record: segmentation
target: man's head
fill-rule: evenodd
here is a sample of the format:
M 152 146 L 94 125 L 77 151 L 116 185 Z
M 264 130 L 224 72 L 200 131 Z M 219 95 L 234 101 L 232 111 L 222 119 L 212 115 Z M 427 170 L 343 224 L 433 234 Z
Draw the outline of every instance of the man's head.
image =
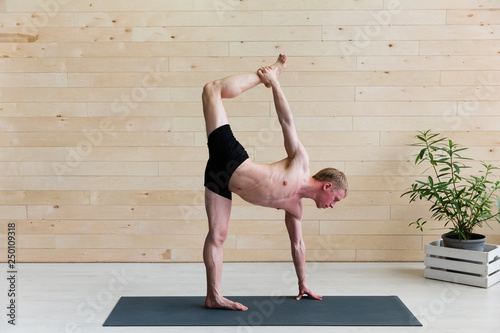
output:
M 321 183 L 321 187 L 315 201 L 318 208 L 333 208 L 336 202 L 340 201 L 347 196 L 348 190 L 348 185 L 347 180 L 345 174 L 341 171 L 334 168 L 325 168 L 314 175 L 313 178 Z

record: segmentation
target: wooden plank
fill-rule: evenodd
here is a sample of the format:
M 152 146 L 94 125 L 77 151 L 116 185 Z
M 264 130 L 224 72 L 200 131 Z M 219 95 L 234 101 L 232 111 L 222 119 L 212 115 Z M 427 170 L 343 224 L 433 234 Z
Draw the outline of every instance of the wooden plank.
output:
M 229 56 L 270 56 L 276 54 L 277 50 L 291 56 L 358 56 L 365 55 L 363 56 L 414 55 L 418 55 L 418 42 L 412 41 L 398 41 L 394 42 L 380 41 L 370 41 L 370 43 L 358 43 L 347 41 L 328 41 L 318 42 L 314 41 L 302 42 L 296 42 L 290 41 L 286 42 L 229 42 Z
M 146 263 L 155 262 L 173 262 L 172 255 L 173 249 L 137 248 L 139 249 L 81 249 L 82 256 L 81 258 L 82 262 L 148 262 Z
M 44 55 L 43 47 L 38 43 L 19 43 L 15 44 L 7 39 L 0 43 L 0 56 L 1 56 L 0 60 L 5 60 L 9 58 L 36 58 L 37 61 L 41 59 L 38 59 Z M 12 46 L 15 45 L 15 47 Z
M 235 10 L 260 10 L 264 11 L 309 10 L 335 10 L 358 9 L 379 9 L 383 8 L 383 0 L 376 0 L 372 1 L 366 0 L 361 0 L 354 2 L 354 3 L 348 0 L 342 0 L 331 2 L 327 2 L 319 0 L 311 0 L 306 2 L 297 0 L 287 1 L 286 3 L 282 2 L 270 2 L 263 0 L 255 0 L 250 2 L 242 1 L 228 1 L 219 3 L 209 0 L 194 0 L 194 10 L 206 10 L 227 11 L 231 12 Z
M 26 219 L 27 217 L 27 213 L 26 206 L 18 205 L 3 205 L 1 206 L 0 207 L 0 216 L 2 216 L 2 219 L 10 219 L 14 220 L 19 219 Z
M 67 248 L 106 249 L 110 248 L 115 249 L 137 249 L 141 248 L 178 249 L 201 249 L 207 235 L 116 235 L 64 235 L 60 234 L 55 236 L 56 240 L 57 248 Z M 236 244 L 236 236 L 229 236 L 224 244 L 225 248 L 235 248 Z
M 194 205 L 204 205 L 204 191 L 92 191 L 90 195 L 91 205 L 104 205 L 109 206 L 116 205 L 161 206 L 180 206 L 187 203 Z
M 132 12 L 114 11 L 92 12 L 74 12 L 75 26 L 84 27 L 135 27 L 184 26 L 237 26 L 262 25 L 262 14 L 257 11 L 233 11 L 222 20 L 218 11 L 171 11 L 163 12 L 155 10 L 150 12 Z
M 174 73 L 168 72 L 154 72 L 154 76 L 149 77 L 144 73 L 133 73 L 122 72 L 118 73 L 68 73 L 68 87 L 153 87 L 157 86 L 162 87 L 169 87 L 173 86 L 182 87 L 196 86 L 202 87 L 208 82 L 212 81 L 218 77 L 225 77 L 237 73 L 192 73 L 178 72 Z M 0 84 L 2 79 L 0 75 Z M 425 74 L 420 76 L 425 76 Z
M 416 177 L 409 177 L 386 175 L 382 174 L 382 175 L 376 177 L 370 176 L 349 176 L 348 182 L 350 190 L 367 190 L 374 191 L 381 190 L 406 191 L 409 187 L 411 183 L 415 181 Z M 403 220 L 408 220 L 408 218 L 404 217 Z
M 499 49 L 500 41 L 496 40 L 477 40 L 465 41 L 455 40 L 451 41 L 443 40 L 438 41 L 420 41 L 420 54 L 423 55 L 466 56 L 493 56 L 498 55 Z
M 78 234 L 76 235 L 84 234 L 138 234 L 139 221 L 104 220 L 90 220 L 92 221 L 75 219 L 67 220 L 53 220 L 49 221 L 43 220 L 32 220 L 16 221 L 16 229 L 18 229 L 21 234 Z
M 335 208 L 335 219 L 347 221 L 376 220 L 389 220 L 391 207 L 387 206 L 366 206 L 358 204 L 350 206 L 338 204 Z M 332 211 L 319 209 L 314 205 L 304 205 L 304 220 L 326 220 L 332 218 Z M 248 207 L 248 209 L 255 208 L 253 207 Z
M 192 176 L 188 177 L 177 176 L 167 177 L 142 177 L 138 176 L 134 177 L 102 176 L 71 176 L 71 165 L 67 165 L 68 171 L 57 174 L 55 169 L 56 176 L 44 176 L 38 177 L 34 176 L 14 177 L 0 177 L 0 190 L 101 190 L 166 190 L 170 191 L 179 190 L 203 190 L 203 175 L 196 177 Z
M 403 25 L 423 25 L 446 24 L 446 10 L 420 10 L 390 11 L 345 10 L 333 11 L 329 10 L 297 11 L 269 11 L 267 10 L 263 12 L 263 25 L 331 25 L 333 21 L 336 25 L 357 25 L 361 26 L 372 25 L 384 25 L 391 24 L 400 26 Z
M 40 8 L 41 11 L 34 13 L 0 13 L 0 22 L 2 22 L 3 27 L 16 27 L 21 28 L 24 33 L 37 31 L 38 27 L 74 27 L 73 13 L 67 13 L 56 12 L 50 13 L 45 12 Z
M 28 207 L 28 217 L 31 219 L 45 219 L 49 220 L 56 219 L 62 219 L 67 220 L 76 216 L 80 219 L 84 220 L 107 219 L 121 219 L 126 220 L 149 219 L 183 219 L 186 215 L 193 219 L 202 219 L 206 217 L 205 210 L 197 207 L 189 206 L 97 206 L 41 206 L 33 205 Z M 237 212 L 238 208 L 233 210 Z
M 440 268 L 448 270 L 452 270 L 464 273 L 468 273 L 475 274 L 479 275 L 484 278 L 487 277 L 487 266 L 480 264 L 469 263 L 461 261 L 455 261 L 444 259 L 437 258 L 426 256 L 424 262 L 427 268 Z
M 120 99 L 120 96 L 128 96 L 131 100 L 133 92 L 143 98 L 145 93 L 148 101 L 170 101 L 170 88 L 154 87 L 146 88 L 136 88 L 136 90 L 129 88 L 60 88 L 56 89 L 46 88 L 3 88 L 0 92 L 0 102 L 14 103 L 17 102 L 45 102 L 54 103 L 77 102 L 112 102 Z
M 424 171 L 428 170 L 428 166 L 419 165 L 417 166 L 405 160 L 394 162 L 386 162 L 382 161 L 376 162 L 367 161 L 357 162 L 345 162 L 345 172 L 350 175 L 365 176 L 377 176 L 383 174 L 387 175 L 410 176 L 417 176 L 421 175 Z
M 318 250 L 306 251 L 306 261 L 311 262 L 351 262 L 356 261 L 356 250 L 335 250 L 327 249 L 325 250 Z
M 454 40 L 486 40 L 496 39 L 500 31 L 500 25 L 475 26 L 457 25 L 451 25 L 426 25 L 404 26 L 371 26 L 367 25 L 363 26 L 323 26 L 323 40 L 329 40 L 362 41 L 364 44 L 366 40 L 375 41 L 380 41 L 427 40 L 443 40 L 447 41 Z
M 347 223 L 345 221 L 335 220 L 328 221 L 320 221 L 320 234 L 323 235 L 415 235 L 417 236 L 428 235 L 432 233 L 432 231 L 428 229 L 423 232 L 417 229 L 412 226 L 408 226 L 409 222 L 405 221 L 375 221 L 371 220 L 365 221 L 351 221 Z M 439 224 L 429 222 L 429 228 Z M 352 192 L 350 192 L 348 196 L 349 200 L 353 200 L 351 197 Z M 423 260 L 424 256 L 420 256 L 420 260 Z
M 332 236 L 330 235 L 324 236 L 304 235 L 304 243 L 306 244 L 308 251 L 332 249 L 330 250 L 366 250 L 375 249 L 395 250 L 399 249 L 410 250 L 419 250 L 420 246 L 421 237 L 417 236 L 354 236 L 340 235 Z M 287 235 L 260 235 L 256 236 L 250 235 L 239 235 L 237 238 L 237 248 L 240 249 L 286 249 L 290 248 L 290 242 Z
M 0 146 L 9 146 L 10 142 L 10 139 L 9 134 L 4 132 L 5 133 L 0 133 Z
M 168 44 L 155 42 L 132 42 L 80 43 L 43 43 L 43 48 L 42 55 L 45 57 L 55 57 L 80 58 L 84 57 L 86 59 L 75 59 L 70 63 L 93 61 L 98 62 L 107 61 L 107 65 L 112 69 L 119 65 L 111 61 L 107 59 L 93 59 L 96 58 L 117 58 L 116 61 L 124 62 L 131 61 L 126 58 L 140 58 L 141 63 L 135 64 L 135 66 L 142 65 L 159 71 L 166 70 L 166 57 L 171 56 L 228 56 L 228 43 L 222 42 L 201 42 L 177 42 Z M 120 66 L 121 71 L 126 68 L 130 71 L 134 70 L 124 66 Z M 158 62 L 161 67 L 156 66 Z M 93 72 L 91 69 L 86 72 Z M 153 63 L 153 65 L 148 65 L 148 63 Z
M 424 277 L 428 278 L 440 280 L 457 283 L 471 285 L 479 287 L 487 288 L 488 286 L 487 281 L 481 277 L 477 277 L 473 276 L 450 272 L 443 271 L 434 269 L 427 269 L 427 267 L 424 271 Z
M 397 8 L 400 9 L 447 9 L 451 8 L 456 9 L 487 9 L 491 8 L 493 9 L 498 7 L 498 3 L 496 1 L 482 0 L 463 0 L 459 2 L 452 0 L 443 0 L 438 2 L 431 0 L 422 0 L 417 2 L 410 0 L 397 0 Z
M 4 162 L 29 161 L 58 161 L 64 161 L 68 153 L 67 149 L 61 148 L 35 148 L 15 147 L 17 148 L 9 147 L 2 147 L 0 150 L 0 161 Z
M 205 162 L 181 162 L 183 163 L 175 162 L 160 162 L 159 169 L 160 167 L 159 174 L 161 176 L 177 175 L 182 176 L 198 176 L 204 173 L 205 168 L 206 164 Z
M 457 106 L 457 102 L 443 101 L 399 101 L 381 102 L 377 101 L 373 102 L 362 102 L 358 101 L 354 102 L 323 102 L 310 101 L 306 102 L 289 102 L 292 109 L 292 113 L 296 116 L 308 116 L 313 117 L 320 116 L 351 116 L 355 117 L 364 116 L 443 116 L 443 110 L 449 110 L 450 113 L 456 114 Z
M 168 235 L 206 235 L 208 231 L 208 225 L 207 220 L 139 220 L 139 234 L 144 235 L 159 235 L 163 234 Z
M 256 57 L 247 55 L 238 57 L 233 56 L 225 57 L 173 57 L 169 58 L 170 71 L 192 71 L 196 72 L 205 71 L 209 71 L 213 72 L 218 71 L 251 72 L 265 65 L 271 64 L 276 61 L 276 52 L 271 56 L 262 56 Z M 281 77 L 286 77 L 290 71 L 298 71 L 313 72 L 318 71 L 322 72 L 327 71 L 352 71 L 356 69 L 356 65 L 354 61 L 348 57 L 330 56 L 319 57 L 315 56 L 308 57 L 288 56 L 288 61 L 287 68 Z
M 427 101 L 468 100 L 476 100 L 477 88 L 473 86 L 430 86 L 414 87 L 408 86 L 410 87 L 360 87 L 356 88 L 356 100 L 365 101 L 406 101 L 415 100 Z M 494 94 L 490 94 L 482 93 L 481 95 L 483 100 L 498 100 L 498 96 Z
M 426 220 L 431 220 L 432 213 L 429 211 L 430 203 L 427 205 L 414 205 L 410 206 L 406 205 L 398 206 L 395 205 L 391 206 L 391 216 L 390 220 L 399 221 L 407 221 L 409 223 L 418 219 L 419 218 Z M 407 183 L 407 189 L 410 187 L 410 183 Z M 441 234 L 445 232 L 443 231 Z
M 60 28 L 38 27 L 35 35 L 18 35 L 19 28 L 2 28 L 3 33 L 14 38 L 13 42 L 23 42 L 26 37 L 28 42 L 49 43 L 67 43 L 118 42 L 166 42 L 170 43 L 183 42 L 201 42 L 268 41 L 281 40 L 286 41 L 321 40 L 321 27 L 313 26 L 309 27 L 305 26 L 292 28 L 288 27 L 233 27 L 229 30 L 225 27 L 205 27 L 201 29 L 197 27 L 176 27 L 165 26 L 161 27 L 135 27 L 131 28 L 111 27 L 101 27 L 97 28 L 91 27 L 69 27 Z
M 450 139 L 458 143 L 465 143 L 466 141 L 468 147 L 475 146 L 491 146 L 498 145 L 500 141 L 500 131 L 494 131 L 488 132 L 488 135 L 484 135 L 484 132 L 478 131 L 468 131 L 466 132 L 446 132 L 445 135 Z M 411 143 L 416 142 L 415 135 L 418 133 L 410 132 L 388 131 L 390 132 L 381 132 L 380 142 L 381 146 L 399 146 L 403 143 Z
M 441 74 L 441 85 L 445 86 L 450 85 L 459 85 L 468 86 L 466 85 L 474 86 L 480 89 L 485 90 L 479 92 L 475 94 L 478 99 L 484 100 L 483 96 L 489 92 L 491 94 L 495 94 L 495 90 L 500 86 L 500 71 L 442 71 Z
M 500 24 L 500 17 L 498 14 L 498 8 L 494 8 L 485 10 L 483 9 L 475 10 L 471 10 L 467 9 L 461 10 L 454 10 L 448 9 L 446 12 L 446 20 L 448 24 L 467 24 L 474 25 L 478 24 L 483 25 L 496 24 Z
M 81 249 L 61 249 L 44 248 L 40 249 L 17 249 L 20 258 L 20 262 L 35 263 L 60 262 L 69 262 L 73 263 L 77 262 L 81 262 Z
M 125 131 L 157 131 L 161 132 L 170 130 L 171 124 L 170 118 L 162 118 L 158 117 L 144 118 L 128 117 L 124 119 L 114 117 L 112 118 L 67 118 L 63 117 L 49 118 L 24 118 L 10 118 L 0 120 L 0 130 L 12 132 L 51 132 L 59 131 L 66 132 L 79 132 L 84 134 L 84 138 L 88 141 L 100 143 L 105 135 L 104 132 Z
M 442 239 L 425 245 L 425 250 L 427 255 L 440 256 L 451 258 L 467 260 L 476 261 L 484 264 L 488 264 L 488 256 L 487 252 L 483 252 L 466 250 L 444 247 L 442 243 Z
M 146 4 L 138 3 L 134 0 L 95 0 L 90 3 L 73 0 L 57 1 L 48 4 L 42 3 L 34 3 L 29 0 L 6 0 L 7 8 L 7 12 L 36 12 L 42 10 L 50 12 L 66 12 L 113 11 L 152 11 L 156 10 L 161 11 L 180 11 L 193 9 L 192 3 L 180 0 L 171 0 L 167 1 L 159 0 L 152 0 Z
M 442 131 L 453 131 L 486 130 L 490 130 L 494 131 L 498 129 L 498 125 L 499 119 L 484 117 L 470 117 L 466 118 L 444 113 L 442 117 L 387 117 L 387 119 L 382 119 L 375 117 L 355 117 L 353 120 L 353 128 L 357 131 L 389 131 L 395 128 L 394 126 L 398 124 L 400 130 L 405 131 L 411 131 L 415 132 L 420 130 L 432 128 L 436 129 L 438 128 Z
M 99 139 L 99 146 L 104 147 L 115 147 L 119 146 L 123 147 L 138 146 L 143 147 L 162 146 L 166 147 L 171 146 L 184 146 L 188 147 L 194 145 L 194 133 L 186 132 L 106 132 L 106 134 L 101 133 L 94 138 Z M 55 137 L 53 132 L 12 132 L 7 134 L 7 143 L 10 136 L 10 146 L 19 147 L 76 147 L 86 141 L 88 141 L 88 134 L 81 132 L 59 132 Z
M 89 191 L 50 191 L 0 191 L 0 205 L 43 205 L 47 204 L 68 205 L 86 205 L 90 204 Z
M 282 86 L 365 86 L 391 86 L 400 85 L 404 86 L 433 85 L 439 85 L 440 72 L 436 71 L 396 71 L 352 72 L 348 71 L 336 72 L 288 72 L 280 77 L 280 82 Z
M 372 56 L 359 56 L 357 63 L 359 70 L 387 70 L 391 71 L 398 70 L 465 70 L 497 70 L 500 65 L 500 58 L 496 56 L 388 56 L 384 57 Z
M 66 87 L 68 84 L 67 79 L 67 75 L 63 73 L 0 73 L 0 87 L 4 88 L 5 87 Z
M 0 103 L 0 114 L 6 118 L 21 118 L 44 117 L 83 117 L 87 116 L 87 106 L 83 103 L 66 103 Z
M 133 163 L 127 162 L 82 162 L 77 166 L 73 167 L 71 170 L 71 174 L 75 176 L 90 176 L 94 175 L 103 176 L 107 175 L 112 176 L 154 176 L 158 175 L 158 162 L 137 162 Z M 0 172 L 6 176 L 51 176 L 55 174 L 53 162 L 0 162 Z
M 49 72 L 54 73 L 63 73 L 67 71 L 66 60 L 64 59 L 33 58 L 0 58 L 0 70 L 4 73 L 21 73 L 25 72 L 34 73 L 45 73 Z M 12 55 L 7 54 L 8 57 Z
M 26 234 L 16 239 L 16 247 L 19 249 L 37 249 L 54 248 L 56 244 L 56 236 L 51 234 L 43 235 Z
M 6 32 L 4 32 L 0 33 L 0 43 L 7 43 L 15 45 L 17 44 L 32 43 L 38 41 L 39 37 L 39 35 L 35 34 L 19 33 L 17 29 L 9 28 L 5 28 Z

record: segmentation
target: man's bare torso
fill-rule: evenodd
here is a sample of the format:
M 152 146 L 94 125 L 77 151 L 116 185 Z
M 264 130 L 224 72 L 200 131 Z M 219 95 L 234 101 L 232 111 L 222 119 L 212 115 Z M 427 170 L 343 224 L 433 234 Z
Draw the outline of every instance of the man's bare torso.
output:
M 302 205 L 299 191 L 310 179 L 308 164 L 298 158 L 291 159 L 286 158 L 282 160 L 271 164 L 261 164 L 255 163 L 248 159 L 238 167 L 231 177 L 229 184 L 229 189 L 240 196 L 241 198 L 250 203 L 266 207 L 270 207 L 284 210 L 298 218 L 302 217 Z

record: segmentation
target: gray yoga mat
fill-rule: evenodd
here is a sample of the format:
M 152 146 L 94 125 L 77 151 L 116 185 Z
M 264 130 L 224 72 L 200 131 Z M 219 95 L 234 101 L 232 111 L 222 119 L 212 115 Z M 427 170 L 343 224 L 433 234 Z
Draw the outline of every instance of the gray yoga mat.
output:
M 233 296 L 228 298 L 246 305 L 249 309 L 245 312 L 215 309 L 207 309 L 203 306 L 205 298 L 200 296 L 186 297 L 121 297 L 109 316 L 103 326 L 422 326 L 420 323 L 397 296 L 324 296 L 322 301 L 303 298 L 297 302 L 294 297 L 246 296 Z

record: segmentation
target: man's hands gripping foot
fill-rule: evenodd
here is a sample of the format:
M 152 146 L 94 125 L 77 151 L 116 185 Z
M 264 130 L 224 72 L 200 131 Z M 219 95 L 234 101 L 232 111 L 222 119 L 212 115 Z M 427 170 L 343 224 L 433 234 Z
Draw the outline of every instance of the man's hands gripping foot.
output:
M 286 55 L 280 54 L 276 62 L 270 66 L 265 66 L 260 68 L 257 73 L 266 87 L 270 88 L 272 85 L 272 83 L 277 81 L 277 77 L 281 74 L 286 67 L 286 63 L 287 59 Z

